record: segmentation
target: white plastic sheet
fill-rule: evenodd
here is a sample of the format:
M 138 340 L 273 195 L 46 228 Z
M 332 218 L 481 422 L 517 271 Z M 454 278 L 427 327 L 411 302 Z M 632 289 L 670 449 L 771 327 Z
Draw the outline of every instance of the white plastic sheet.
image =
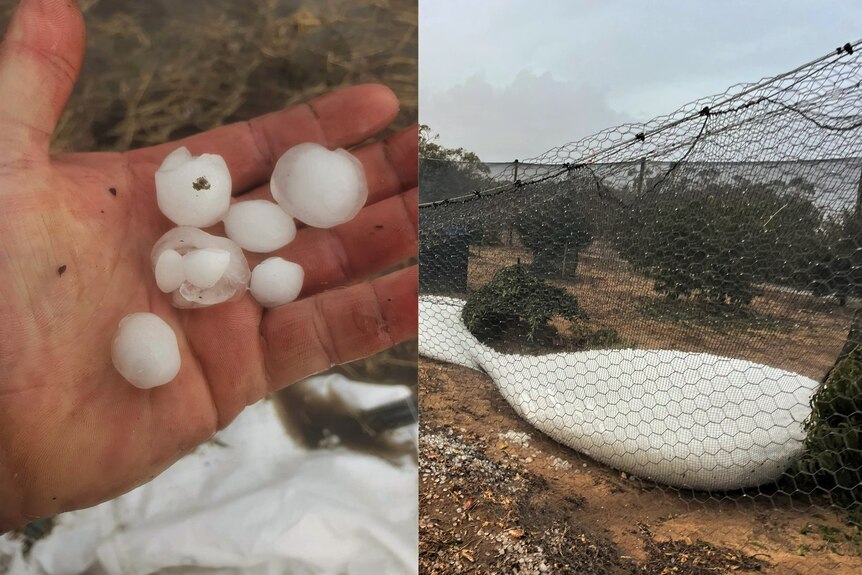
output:
M 170 573 L 219 575 L 332 574 L 404 574 L 417 573 L 417 467 L 412 456 L 396 463 L 342 448 L 306 451 L 285 434 L 273 403 L 266 400 L 248 408 L 230 426 L 217 435 L 218 443 L 208 442 L 144 486 L 97 507 L 60 515 L 52 534 L 36 542 L 25 560 L 21 541 L 8 535 L 0 538 L 0 573 L 5 563 L 10 575 L 96 575 Z M 335 375 L 317 379 L 320 386 L 363 409 L 401 398 L 409 392 L 405 387 L 359 384 Z

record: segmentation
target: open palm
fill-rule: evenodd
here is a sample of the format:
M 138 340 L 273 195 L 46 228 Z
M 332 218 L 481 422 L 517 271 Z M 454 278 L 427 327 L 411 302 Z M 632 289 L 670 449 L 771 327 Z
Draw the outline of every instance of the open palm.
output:
M 303 265 L 307 277 L 300 300 L 265 312 L 250 297 L 206 309 L 177 311 L 155 284 L 148 257 L 154 242 L 173 225 L 157 209 L 152 176 L 166 154 L 183 144 L 195 154 L 210 152 L 223 155 L 232 173 L 235 196 L 264 199 L 273 162 L 291 145 L 310 140 L 332 147 L 347 147 L 366 141 L 393 120 L 399 105 L 390 91 L 378 85 L 343 89 L 296 107 L 169 144 L 125 153 L 49 154 L 50 137 L 79 71 L 83 48 L 83 23 L 79 12 L 65 0 L 24 0 L 13 20 L 0 55 L 0 361 L 0 532 L 35 518 L 97 503 L 149 480 L 269 392 L 336 364 L 374 353 L 416 334 L 417 276 L 415 266 L 369 281 L 365 279 L 416 253 L 416 128 L 353 150 L 364 165 L 369 182 L 369 203 L 354 221 L 329 231 L 302 227 L 295 241 L 276 254 Z M 141 391 L 122 380 L 110 360 L 111 339 L 122 316 L 141 311 L 153 312 L 169 323 L 177 334 L 182 357 L 181 373 L 169 385 Z

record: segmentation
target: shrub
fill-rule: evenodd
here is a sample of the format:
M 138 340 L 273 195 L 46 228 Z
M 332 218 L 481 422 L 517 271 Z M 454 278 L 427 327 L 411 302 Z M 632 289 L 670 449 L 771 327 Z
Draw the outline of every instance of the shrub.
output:
M 528 330 L 527 339 L 532 343 L 541 329 L 546 329 L 552 317 L 559 316 L 572 321 L 586 318 L 575 296 L 562 288 L 550 285 L 533 275 L 521 264 L 504 268 L 497 272 L 491 281 L 469 296 L 462 312 L 462 318 L 467 328 L 481 341 L 487 343 L 501 339 L 507 329 L 524 323 Z
M 570 347 L 577 350 L 596 349 L 614 349 L 635 347 L 633 343 L 627 340 L 619 334 L 617 330 L 613 328 L 603 327 L 593 330 L 584 324 L 573 328 L 570 340 Z
M 798 488 L 813 493 L 823 493 L 829 496 L 833 504 L 858 512 L 862 510 L 862 346 L 858 346 L 834 367 L 825 384 L 816 392 L 811 401 L 812 411 L 806 423 L 805 453 L 788 472 Z

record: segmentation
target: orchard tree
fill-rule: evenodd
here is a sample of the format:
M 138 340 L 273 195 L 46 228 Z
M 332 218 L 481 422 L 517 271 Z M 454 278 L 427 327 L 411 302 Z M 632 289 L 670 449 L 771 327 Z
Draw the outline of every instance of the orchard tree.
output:
M 835 295 L 842 306 L 846 304 L 848 298 L 862 296 L 862 214 L 857 210 L 847 210 L 838 218 L 828 221 L 823 227 L 820 237 L 819 257 L 810 274 L 810 287 L 816 296 Z
M 595 234 L 595 228 L 592 216 L 596 205 L 594 195 L 589 194 L 589 183 L 583 178 L 566 177 L 556 181 L 543 182 L 523 188 L 521 206 L 514 220 L 523 245 L 533 253 L 531 271 L 537 276 L 549 278 L 574 278 L 578 266 L 580 253 L 592 240 Z
M 818 231 L 821 226 L 821 213 L 809 198 L 810 191 L 801 181 L 758 183 L 739 177 L 729 182 L 707 175 L 687 178 L 677 178 L 671 186 L 661 186 L 643 195 L 625 215 L 616 233 L 616 244 L 621 254 L 638 270 L 654 281 L 654 289 L 672 299 L 688 296 L 718 304 L 741 305 L 749 304 L 757 293 L 757 284 L 765 282 L 798 286 L 805 269 L 810 269 L 818 248 Z

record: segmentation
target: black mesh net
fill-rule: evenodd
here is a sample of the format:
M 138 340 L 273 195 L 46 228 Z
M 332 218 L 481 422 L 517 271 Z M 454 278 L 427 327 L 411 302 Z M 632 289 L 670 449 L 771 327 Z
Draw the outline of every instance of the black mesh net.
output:
M 856 42 L 776 78 L 735 87 L 644 124 L 624 124 L 526 161 L 501 164 L 420 159 L 420 352 L 424 357 L 458 367 L 461 378 L 471 370 L 489 376 L 512 409 L 535 429 L 616 472 L 697 503 L 752 503 L 774 509 L 840 508 L 842 515 L 859 522 L 862 494 L 862 347 L 862 222 L 862 44 Z M 438 388 L 433 381 L 420 381 L 427 399 Z

